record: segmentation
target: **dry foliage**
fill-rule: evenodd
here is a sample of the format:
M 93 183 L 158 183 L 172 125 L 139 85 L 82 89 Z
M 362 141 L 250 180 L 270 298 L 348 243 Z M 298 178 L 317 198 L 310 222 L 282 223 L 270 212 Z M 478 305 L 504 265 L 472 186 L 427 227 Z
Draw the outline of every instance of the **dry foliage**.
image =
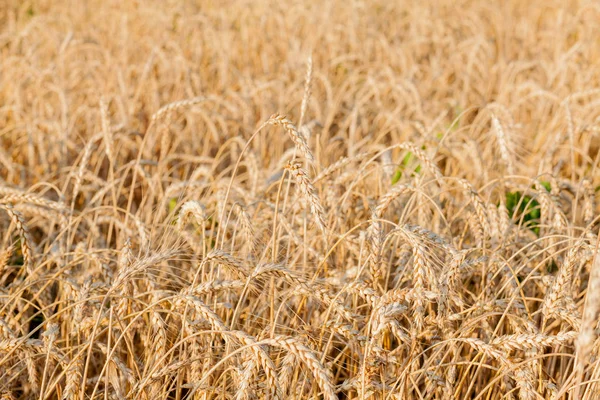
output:
M 600 259 L 597 255 L 600 128 L 600 8 L 595 1 L 313 1 L 90 1 L 0 0 L 0 395 L 2 399 L 594 399 L 600 397 L 599 364 Z

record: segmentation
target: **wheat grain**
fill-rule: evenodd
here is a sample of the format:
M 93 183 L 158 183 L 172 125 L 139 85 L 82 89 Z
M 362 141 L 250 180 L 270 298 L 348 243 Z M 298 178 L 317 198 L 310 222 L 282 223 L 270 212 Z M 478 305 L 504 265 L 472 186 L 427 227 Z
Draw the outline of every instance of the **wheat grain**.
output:
M 202 262 L 203 263 L 217 262 L 221 265 L 228 267 L 230 271 L 234 272 L 238 277 L 244 277 L 248 275 L 247 269 L 242 260 L 235 257 L 223 251 L 219 250 L 213 250 L 209 252 Z
M 21 248 L 23 256 L 23 260 L 24 266 L 29 276 L 33 276 L 34 272 L 33 267 L 33 262 L 34 258 L 33 251 L 33 240 L 25 222 L 23 215 L 19 212 L 10 204 L 6 204 L 0 207 L 5 209 L 18 230 L 21 240 Z
M 310 162 L 314 162 L 314 157 L 310 149 L 306 140 L 302 134 L 298 130 L 292 122 L 283 116 L 276 114 L 272 115 L 266 123 L 277 126 L 282 126 L 283 128 L 288 134 L 296 146 L 297 150 Z
M 501 156 L 503 160 L 506 165 L 508 174 L 513 176 L 514 172 L 514 163 L 512 159 L 508 137 L 505 132 L 500 122 L 496 116 L 492 114 L 492 125 L 498 144 L 500 151 Z
M 315 216 L 317 225 L 324 234 L 326 231 L 325 212 L 316 193 L 315 189 L 308 177 L 307 173 L 297 164 L 290 163 L 285 167 L 290 172 L 299 186 L 300 186 L 300 190 L 308 202 L 312 213 Z
M 199 226 L 203 226 L 205 219 L 205 213 L 204 208 L 200 202 L 191 200 L 184 203 L 180 210 L 178 219 L 177 224 L 179 230 L 183 230 L 187 222 L 190 215 L 194 217 L 195 221 Z
M 313 63 L 312 56 L 310 56 L 307 61 L 307 69 L 306 73 L 304 89 L 304 93 L 301 104 L 300 118 L 299 119 L 298 126 L 303 127 L 303 122 L 311 95 L 311 90 L 313 67 Z
M 66 385 L 63 392 L 62 397 L 63 400 L 76 400 L 79 393 L 82 381 L 82 374 L 84 365 L 83 360 L 83 354 L 78 354 L 68 365 L 66 373 Z
M 576 370 L 578 382 L 581 382 L 584 371 L 584 367 L 587 362 L 596 335 L 594 329 L 596 325 L 597 317 L 600 307 L 600 258 L 596 250 L 592 267 L 590 274 L 581 327 L 579 334 L 576 340 Z M 575 390 L 575 396 L 577 396 L 579 388 Z
M 321 363 L 316 355 L 309 348 L 302 344 L 297 340 L 292 338 L 280 337 L 281 336 L 263 340 L 262 342 L 270 345 L 280 347 L 288 351 L 289 353 L 294 355 L 297 359 L 302 361 L 312 373 L 314 378 L 318 383 L 323 393 L 325 399 L 337 400 L 331 379 L 328 375 L 325 368 Z
M 108 104 L 105 98 L 102 97 L 99 102 L 101 118 L 102 133 L 104 141 L 105 146 L 105 150 L 107 157 L 112 164 L 114 161 L 113 140 L 108 113 Z
M 539 334 L 527 334 L 507 335 L 499 337 L 491 341 L 490 345 L 497 347 L 506 352 L 517 350 L 535 349 L 540 350 L 545 347 L 561 345 L 576 338 L 577 336 L 577 332 L 572 331 L 570 332 L 561 332 L 556 335 L 550 336 Z

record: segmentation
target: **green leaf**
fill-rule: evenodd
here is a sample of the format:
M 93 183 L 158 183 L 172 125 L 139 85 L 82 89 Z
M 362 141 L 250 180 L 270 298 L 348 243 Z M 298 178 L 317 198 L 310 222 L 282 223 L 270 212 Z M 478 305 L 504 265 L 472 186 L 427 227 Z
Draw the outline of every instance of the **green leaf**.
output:
M 392 185 L 396 184 L 401 178 L 402 177 L 402 173 L 401 169 L 398 169 L 394 174 L 392 178 Z
M 521 194 L 523 193 L 517 191 L 513 192 L 509 192 L 505 194 L 506 207 L 511 218 L 523 221 L 525 227 L 527 227 L 539 236 L 539 223 L 541 215 L 540 206 L 539 202 L 530 196 Z
M 392 185 L 396 184 L 401 178 L 404 170 L 406 169 L 413 160 L 414 156 L 412 152 L 408 152 L 404 157 L 395 173 L 392 178 Z M 421 166 L 422 165 L 418 164 L 413 172 L 417 174 L 421 172 Z M 427 147 L 422 146 L 423 151 Z
M 168 204 L 169 209 L 169 213 L 172 213 L 175 209 L 177 205 L 177 200 L 178 199 L 174 198 L 170 200 Z
M 551 192 L 551 186 L 550 182 L 546 181 L 540 181 L 540 184 L 549 192 Z

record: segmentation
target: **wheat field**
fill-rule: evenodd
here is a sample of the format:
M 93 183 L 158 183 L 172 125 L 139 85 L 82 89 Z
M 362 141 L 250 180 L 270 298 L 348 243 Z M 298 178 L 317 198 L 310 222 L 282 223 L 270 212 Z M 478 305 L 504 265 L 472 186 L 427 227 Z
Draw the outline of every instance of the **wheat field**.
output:
M 599 366 L 600 257 L 598 253 L 600 171 L 600 4 L 594 1 L 344 0 L 228 0 L 134 1 L 0 0 L 0 399 L 10 399 L 418 399 L 600 399 Z

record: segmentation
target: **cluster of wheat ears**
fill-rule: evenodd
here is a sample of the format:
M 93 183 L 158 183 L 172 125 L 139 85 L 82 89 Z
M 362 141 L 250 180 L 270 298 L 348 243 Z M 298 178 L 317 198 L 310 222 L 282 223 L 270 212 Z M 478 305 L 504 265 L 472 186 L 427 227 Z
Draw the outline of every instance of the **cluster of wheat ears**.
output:
M 600 109 L 600 7 L 593 1 L 420 1 L 246 1 L 0 1 L 0 397 L 4 399 L 599 399 L 598 312 L 600 305 L 599 207 Z

